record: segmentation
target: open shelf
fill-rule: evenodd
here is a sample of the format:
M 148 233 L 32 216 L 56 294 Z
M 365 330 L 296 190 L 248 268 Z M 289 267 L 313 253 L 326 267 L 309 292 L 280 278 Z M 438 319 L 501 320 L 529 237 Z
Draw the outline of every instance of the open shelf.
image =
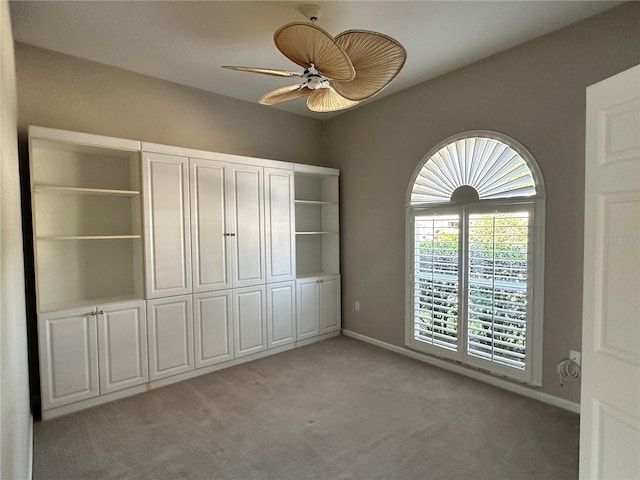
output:
M 339 177 L 335 175 L 304 173 L 297 172 L 295 176 L 296 244 L 296 266 L 297 278 L 301 278 L 339 273 L 339 228 L 338 183 Z
M 140 190 L 126 190 L 106 189 L 94 188 L 72 187 L 45 185 L 34 185 L 34 192 L 42 194 L 66 194 L 89 195 L 95 195 L 118 196 L 130 197 L 140 195 Z
M 143 298 L 143 264 L 140 161 L 139 142 L 30 126 L 29 150 L 32 193 L 32 211 L 38 312 L 46 312 L 68 309 L 80 306 Z

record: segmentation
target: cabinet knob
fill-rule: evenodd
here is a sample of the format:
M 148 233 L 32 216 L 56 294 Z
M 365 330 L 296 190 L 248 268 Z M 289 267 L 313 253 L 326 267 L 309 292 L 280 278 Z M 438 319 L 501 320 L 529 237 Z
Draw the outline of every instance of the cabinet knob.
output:
M 97 312 L 95 311 L 91 311 L 89 314 L 89 315 L 94 316 L 98 315 L 97 314 Z
M 101 310 L 99 311 L 98 312 L 99 315 L 103 315 L 104 313 L 105 312 Z

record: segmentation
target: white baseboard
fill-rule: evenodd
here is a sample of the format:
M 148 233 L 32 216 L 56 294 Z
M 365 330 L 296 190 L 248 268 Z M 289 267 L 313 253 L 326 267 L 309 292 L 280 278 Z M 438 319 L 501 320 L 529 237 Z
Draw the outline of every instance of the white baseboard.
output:
M 518 384 L 474 370 L 468 369 L 459 365 L 398 346 L 358 333 L 346 329 L 342 329 L 342 334 L 349 337 L 386 349 L 417 360 L 484 382 L 503 389 L 561 408 L 576 413 L 580 414 L 580 404 L 573 402 Z

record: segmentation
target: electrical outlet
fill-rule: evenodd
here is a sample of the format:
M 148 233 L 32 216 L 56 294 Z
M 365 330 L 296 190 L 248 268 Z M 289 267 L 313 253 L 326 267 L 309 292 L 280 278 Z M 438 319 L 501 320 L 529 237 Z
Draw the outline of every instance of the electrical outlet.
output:
M 357 300 L 355 303 L 355 311 L 358 312 L 360 311 L 360 304 Z
M 577 351 L 571 351 L 570 350 L 569 359 L 573 361 L 579 366 L 581 366 L 581 352 Z

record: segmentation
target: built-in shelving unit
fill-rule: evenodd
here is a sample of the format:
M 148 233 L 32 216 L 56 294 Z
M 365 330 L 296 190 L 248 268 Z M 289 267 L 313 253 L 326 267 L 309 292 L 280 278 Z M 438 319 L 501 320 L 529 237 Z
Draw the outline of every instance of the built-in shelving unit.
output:
M 139 142 L 79 133 L 72 133 L 33 126 L 30 130 L 30 160 L 37 298 L 39 312 L 47 312 L 115 300 L 119 301 L 143 298 L 141 195 Z
M 328 169 L 323 169 L 315 171 L 301 167 L 295 174 L 296 260 L 296 266 L 297 278 L 326 275 L 339 274 L 339 177 L 336 170 Z

